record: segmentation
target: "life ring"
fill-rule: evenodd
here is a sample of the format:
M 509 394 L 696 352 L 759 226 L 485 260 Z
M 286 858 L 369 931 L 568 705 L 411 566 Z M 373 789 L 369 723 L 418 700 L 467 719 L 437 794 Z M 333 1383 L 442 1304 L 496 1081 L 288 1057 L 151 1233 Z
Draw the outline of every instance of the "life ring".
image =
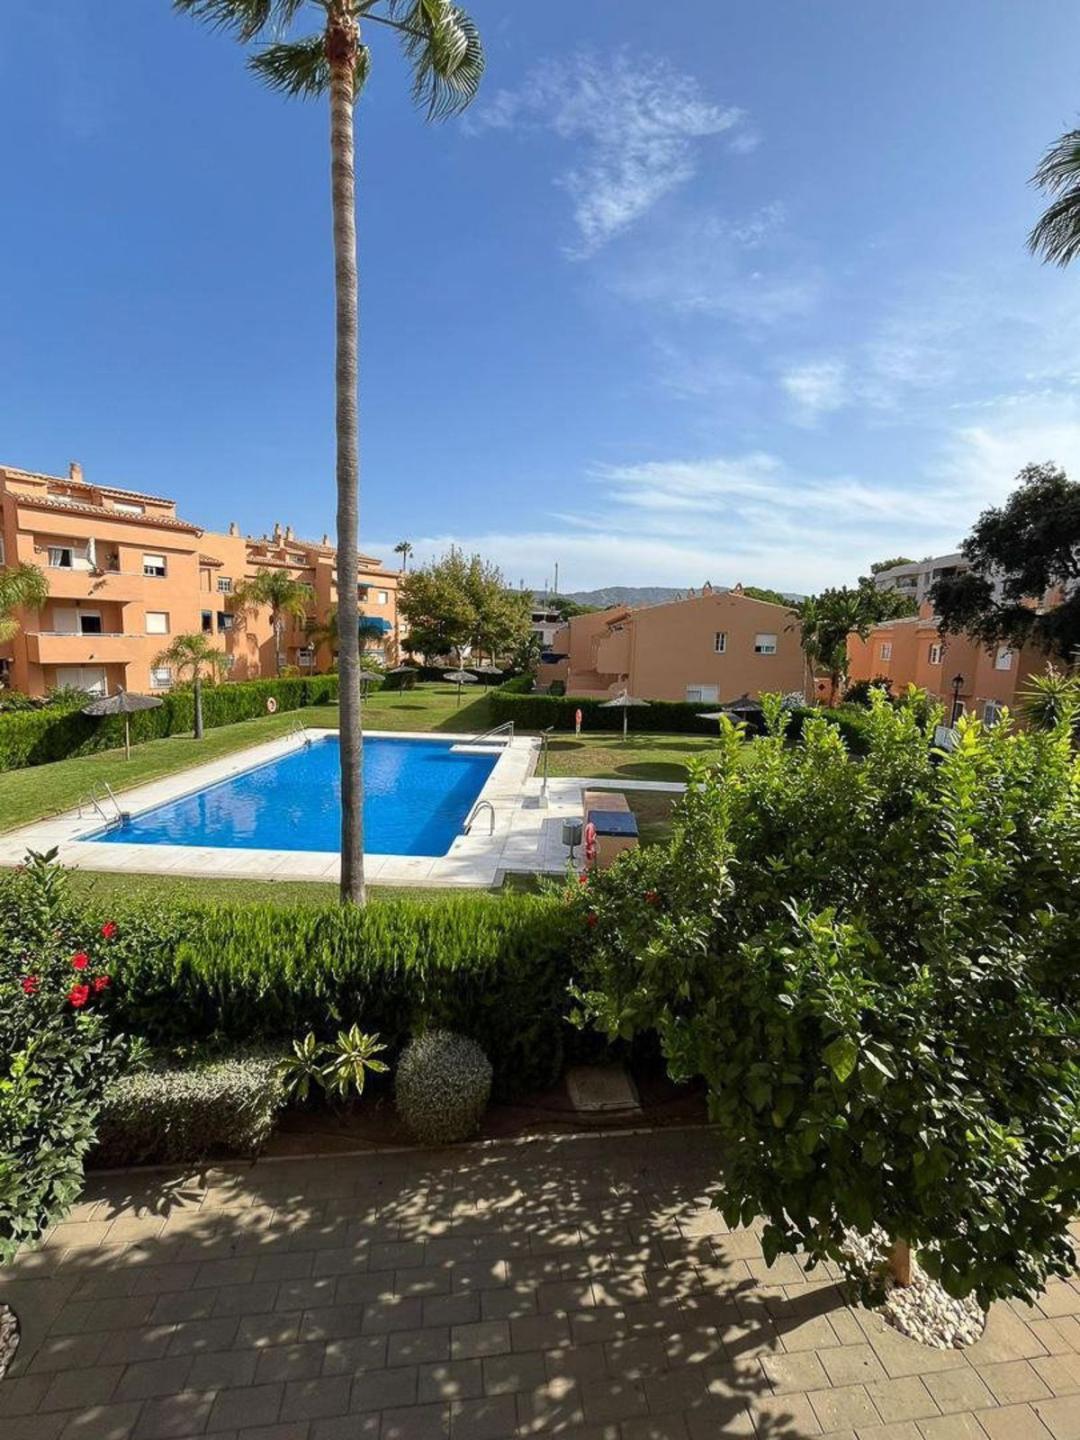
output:
M 595 862 L 597 854 L 597 836 L 596 825 L 590 821 L 586 826 L 584 835 L 585 858 L 587 863 L 591 864 Z
M 273 696 L 269 696 L 266 701 L 266 709 L 269 714 L 276 714 L 278 707 L 278 700 Z

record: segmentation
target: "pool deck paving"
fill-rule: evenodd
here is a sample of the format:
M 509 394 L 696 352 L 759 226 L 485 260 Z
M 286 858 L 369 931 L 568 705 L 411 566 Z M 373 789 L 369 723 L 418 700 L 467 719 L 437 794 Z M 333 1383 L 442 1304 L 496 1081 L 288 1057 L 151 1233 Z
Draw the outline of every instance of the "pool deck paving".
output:
M 966 1350 L 924 1349 L 847 1300 L 832 1276 L 805 1273 L 791 1256 L 765 1266 L 756 1228 L 730 1231 L 710 1204 L 721 1161 L 713 1132 L 698 1128 L 255 1163 L 190 1172 L 134 1171 L 91 1176 L 82 1200 L 39 1250 L 22 1252 L 2 1274 L 0 1296 L 21 1314 L 23 1341 L 0 1391 L 2 1440 L 468 1440 L 560 1436 L 567 1440 L 689 1440 L 756 1435 L 759 1440 L 1076 1440 L 1080 1435 L 1080 1282 L 1055 1281 L 1035 1306 L 996 1304 L 982 1340 Z

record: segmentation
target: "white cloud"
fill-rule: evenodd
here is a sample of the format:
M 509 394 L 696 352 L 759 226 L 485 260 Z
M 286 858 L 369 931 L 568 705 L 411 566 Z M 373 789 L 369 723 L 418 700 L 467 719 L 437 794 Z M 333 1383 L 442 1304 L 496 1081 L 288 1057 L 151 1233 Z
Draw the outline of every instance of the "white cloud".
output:
M 466 129 L 475 134 L 485 130 L 545 130 L 574 145 L 575 162 L 558 176 L 558 183 L 570 196 L 580 240 L 569 252 L 578 259 L 592 255 L 650 211 L 660 200 L 690 180 L 696 172 L 700 143 L 731 132 L 730 145 L 743 153 L 756 142 L 745 128 L 745 113 L 735 106 L 720 106 L 704 97 L 696 80 L 653 56 L 639 64 L 625 51 L 605 62 L 584 53 L 566 61 L 548 61 L 535 68 L 518 91 L 500 91 L 468 120 Z
M 795 406 L 795 417 L 800 423 L 814 424 L 819 416 L 842 408 L 849 402 L 850 394 L 847 369 L 842 361 L 824 360 L 797 366 L 785 372 L 780 381 Z

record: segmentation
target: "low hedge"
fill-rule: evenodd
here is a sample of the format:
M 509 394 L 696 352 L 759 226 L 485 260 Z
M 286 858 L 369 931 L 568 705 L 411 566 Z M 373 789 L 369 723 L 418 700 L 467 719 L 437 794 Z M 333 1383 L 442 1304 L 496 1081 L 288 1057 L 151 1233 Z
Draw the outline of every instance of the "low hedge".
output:
M 572 731 L 575 727 L 576 710 L 582 710 L 582 730 L 609 731 L 622 728 L 621 711 L 603 707 L 604 702 L 597 699 L 536 693 L 529 677 L 518 677 L 492 690 L 489 694 L 492 724 L 512 721 L 523 730 L 539 730 L 552 726 L 559 731 Z M 650 701 L 648 705 L 633 709 L 630 719 L 630 730 L 642 733 L 667 733 L 716 734 L 716 723 L 700 719 L 700 712 L 709 707 L 702 703 Z
M 505 1096 L 551 1085 L 562 1071 L 566 1050 L 578 1036 L 566 1022 L 570 976 L 568 914 L 560 896 L 465 894 L 437 900 L 401 898 L 358 908 L 332 905 L 283 907 L 268 903 L 215 905 L 142 899 L 105 907 L 91 895 L 67 899 L 63 928 L 74 936 L 111 919 L 119 927 L 110 945 L 110 1024 L 164 1048 L 217 1038 L 232 1047 L 287 1043 L 310 1030 L 327 1039 L 356 1021 L 364 1031 L 377 1031 L 395 1054 L 421 1025 L 450 1028 L 475 1040 L 493 1062 L 496 1092 Z M 25 886 L 17 874 L 0 876 L 0 933 L 19 934 L 26 905 Z
M 0 771 L 39 765 L 121 746 L 124 740 L 123 717 L 96 718 L 83 715 L 79 709 L 47 710 L 0 714 Z M 274 697 L 280 711 L 290 711 L 312 705 L 337 703 L 339 678 L 334 674 L 205 685 L 203 689 L 204 726 L 211 728 L 263 716 L 268 698 Z M 131 715 L 131 738 L 136 742 L 168 737 L 194 728 L 194 702 L 192 690 L 184 688 L 164 694 L 162 706 Z
M 203 1060 L 183 1067 L 159 1068 L 121 1075 L 108 1087 L 97 1120 L 97 1140 L 87 1164 L 101 1168 L 139 1164 L 192 1162 L 215 1157 L 257 1155 L 272 1132 L 278 1110 L 284 1103 L 284 1089 L 278 1070 L 280 1056 L 264 1053 Z
M 792 743 L 801 737 L 803 725 L 809 715 L 821 716 L 840 731 L 850 754 L 863 757 L 868 751 L 870 743 L 868 738 L 869 710 L 857 704 L 845 704 L 834 708 L 822 707 L 815 708 L 807 707 L 793 710 L 787 736 Z

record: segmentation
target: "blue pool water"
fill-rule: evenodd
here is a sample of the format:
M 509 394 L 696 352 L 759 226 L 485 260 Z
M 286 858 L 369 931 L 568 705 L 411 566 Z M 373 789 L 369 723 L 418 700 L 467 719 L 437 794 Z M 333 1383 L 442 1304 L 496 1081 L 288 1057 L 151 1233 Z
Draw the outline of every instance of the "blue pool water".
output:
M 332 736 L 208 788 L 134 817 L 127 825 L 86 837 L 100 843 L 200 846 L 338 852 L 340 847 L 340 799 L 339 746 Z M 365 849 L 374 854 L 441 856 L 448 851 L 496 762 L 497 755 L 452 753 L 453 741 L 370 737 L 364 743 Z

